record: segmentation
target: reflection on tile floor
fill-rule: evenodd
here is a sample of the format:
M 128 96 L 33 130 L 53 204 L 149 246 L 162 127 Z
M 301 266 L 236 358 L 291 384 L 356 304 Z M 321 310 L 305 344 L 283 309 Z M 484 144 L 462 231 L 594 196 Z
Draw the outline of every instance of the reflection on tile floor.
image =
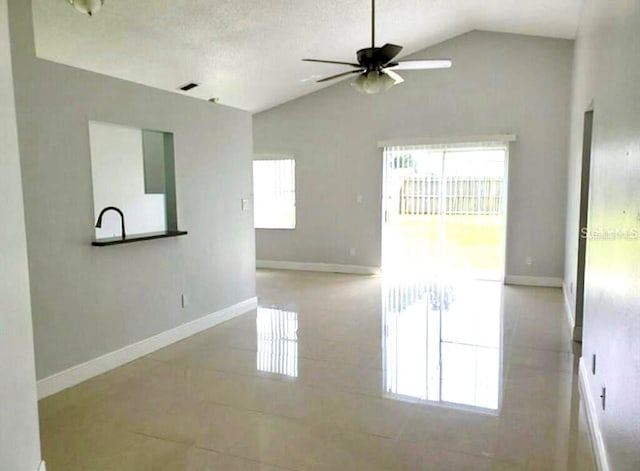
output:
M 275 373 L 293 377 L 298 377 L 298 348 L 297 334 L 298 326 L 297 313 L 274 308 L 258 307 L 256 318 L 257 340 L 257 370 L 259 371 Z
M 258 275 L 259 309 L 44 400 L 40 404 L 43 452 L 49 471 L 93 470 L 166 471 L 321 471 L 386 470 L 457 471 L 595 471 L 577 384 L 576 359 L 565 321 L 561 292 L 555 289 L 506 287 L 494 282 L 399 280 L 330 274 L 259 271 Z
M 382 282 L 382 331 L 383 365 L 385 391 L 390 398 L 423 400 L 451 405 L 468 406 L 479 411 L 498 411 L 500 402 L 502 377 L 502 284 L 497 282 L 476 282 L 440 283 L 430 280 L 403 282 Z

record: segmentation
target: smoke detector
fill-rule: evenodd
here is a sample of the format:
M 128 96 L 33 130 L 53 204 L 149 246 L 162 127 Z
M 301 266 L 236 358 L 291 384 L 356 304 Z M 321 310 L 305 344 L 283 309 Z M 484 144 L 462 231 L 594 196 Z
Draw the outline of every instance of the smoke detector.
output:
M 82 13 L 92 16 L 100 10 L 104 4 L 105 0 L 67 0 L 77 10 Z

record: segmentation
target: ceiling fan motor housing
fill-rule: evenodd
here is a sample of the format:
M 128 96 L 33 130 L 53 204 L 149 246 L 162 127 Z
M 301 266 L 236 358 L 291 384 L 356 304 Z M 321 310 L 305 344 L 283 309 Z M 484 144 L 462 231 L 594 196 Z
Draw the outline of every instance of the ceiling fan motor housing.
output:
M 380 47 L 371 47 L 369 48 L 364 48 L 357 51 L 357 60 L 360 65 L 368 71 L 379 70 L 385 66 L 396 65 L 388 63 L 393 57 L 389 57 L 388 51 Z

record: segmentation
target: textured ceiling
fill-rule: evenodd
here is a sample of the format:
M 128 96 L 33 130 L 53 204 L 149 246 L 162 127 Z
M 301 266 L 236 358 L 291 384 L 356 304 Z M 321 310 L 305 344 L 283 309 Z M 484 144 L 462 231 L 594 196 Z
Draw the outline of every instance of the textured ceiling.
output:
M 353 61 L 356 50 L 370 44 L 370 0 L 107 0 L 102 10 L 92 18 L 79 14 L 64 0 L 33 0 L 37 55 L 42 58 L 167 90 L 174 90 L 188 81 L 196 81 L 202 85 L 187 94 L 201 98 L 220 97 L 220 103 L 251 111 L 259 111 L 319 89 L 314 78 L 344 71 L 344 67 L 300 62 L 302 57 L 312 57 Z M 575 37 L 582 0 L 377 0 L 377 45 L 387 42 L 403 45 L 405 55 L 474 29 L 568 38 Z

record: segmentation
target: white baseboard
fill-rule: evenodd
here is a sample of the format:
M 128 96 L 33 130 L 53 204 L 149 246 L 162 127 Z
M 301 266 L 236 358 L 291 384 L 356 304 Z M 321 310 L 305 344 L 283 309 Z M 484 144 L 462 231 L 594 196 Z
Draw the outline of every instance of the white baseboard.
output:
M 596 460 L 598 471 L 610 471 L 610 468 L 597 412 L 597 407 L 592 394 L 588 381 L 588 371 L 583 358 L 581 358 L 579 369 L 580 389 L 585 407 L 586 416 L 590 435 Z
M 562 278 L 550 277 L 527 276 L 513 275 L 507 275 L 505 278 L 505 284 L 510 285 L 535 286 L 536 287 L 551 287 L 558 288 L 562 287 L 563 282 Z
M 115 368 L 123 365 L 148 354 L 240 315 L 257 307 L 257 298 L 254 297 L 181 325 L 169 330 L 78 365 L 40 380 L 37 383 L 38 398 L 41 399 L 73 386 Z
M 39 466 L 37 471 L 46 471 L 46 465 L 45 461 L 41 461 L 40 466 Z
M 349 274 L 368 275 L 378 275 L 381 271 L 379 267 L 375 267 L 355 265 L 328 264 L 324 263 L 308 262 L 275 261 L 266 260 L 256 260 L 256 268 L 280 269 L 289 270 L 305 271 L 328 272 Z

